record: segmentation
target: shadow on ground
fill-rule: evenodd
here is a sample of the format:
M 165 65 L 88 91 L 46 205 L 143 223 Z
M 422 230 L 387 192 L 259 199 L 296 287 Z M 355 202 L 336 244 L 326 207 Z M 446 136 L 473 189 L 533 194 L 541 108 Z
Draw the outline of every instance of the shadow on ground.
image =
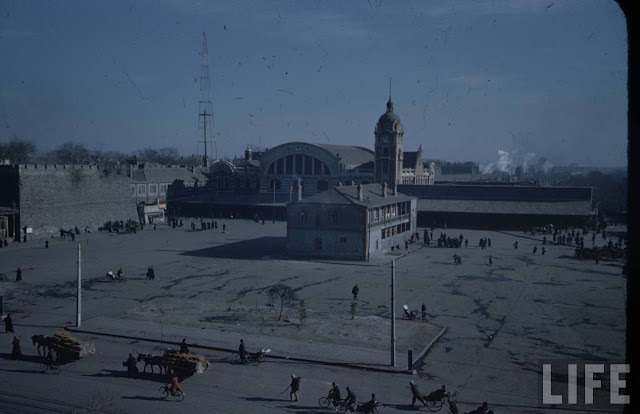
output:
M 135 378 L 135 379 L 151 381 L 160 383 L 164 384 L 169 383 L 171 379 L 167 375 L 146 373 L 140 372 Z M 101 372 L 94 374 L 88 374 L 84 376 L 99 377 L 129 378 L 128 373 L 125 371 L 118 370 L 102 369 Z
M 264 260 L 283 259 L 287 258 L 285 251 L 285 237 L 278 237 L 266 236 L 253 239 L 201 249 L 183 252 L 182 255 L 202 257 L 223 258 L 239 260 Z

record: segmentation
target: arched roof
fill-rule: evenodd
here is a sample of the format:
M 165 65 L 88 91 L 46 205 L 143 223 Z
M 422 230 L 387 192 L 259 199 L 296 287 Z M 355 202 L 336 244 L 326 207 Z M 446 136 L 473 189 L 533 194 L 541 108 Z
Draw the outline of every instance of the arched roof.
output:
M 222 160 L 220 159 L 213 162 L 210 167 L 210 174 L 217 175 L 230 175 L 234 174 L 235 168 L 233 164 L 226 160 Z
M 319 144 L 297 141 L 293 141 L 278 145 L 270 149 L 262 158 L 261 167 L 266 168 L 272 162 L 281 157 L 278 153 L 285 152 L 290 154 L 294 154 L 298 153 L 296 149 L 299 145 L 299 153 L 313 156 L 314 154 L 307 152 L 310 148 L 313 152 L 317 151 L 317 155 L 330 165 L 330 169 L 332 164 L 337 165 L 341 163 L 348 169 L 356 167 L 360 165 L 374 160 L 376 154 L 371 150 L 363 147 L 355 146 L 328 144 Z

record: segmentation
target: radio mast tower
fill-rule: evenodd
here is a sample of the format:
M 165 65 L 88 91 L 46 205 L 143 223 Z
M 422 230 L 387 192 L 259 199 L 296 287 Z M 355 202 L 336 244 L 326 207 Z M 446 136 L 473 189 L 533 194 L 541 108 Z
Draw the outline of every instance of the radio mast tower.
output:
M 213 107 L 210 95 L 210 79 L 208 59 L 208 53 L 206 33 L 203 32 L 201 59 L 200 91 L 198 119 L 198 128 L 203 130 L 204 155 L 203 160 L 204 167 L 209 167 L 209 161 L 207 147 L 208 141 L 208 130 L 212 129 L 214 125 L 213 120 Z M 213 143 L 215 159 L 218 160 L 217 148 L 214 137 Z

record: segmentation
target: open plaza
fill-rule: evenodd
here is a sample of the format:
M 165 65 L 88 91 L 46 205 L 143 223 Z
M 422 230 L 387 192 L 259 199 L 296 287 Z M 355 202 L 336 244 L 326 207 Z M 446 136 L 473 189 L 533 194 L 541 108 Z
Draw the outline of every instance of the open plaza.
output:
M 486 400 L 495 413 L 542 413 L 567 412 L 540 406 L 539 363 L 544 360 L 594 360 L 619 361 L 624 359 L 626 281 L 622 272 L 623 261 L 575 260 L 573 247 L 546 243 L 546 253 L 541 256 L 542 234 L 435 228 L 432 236 L 465 237 L 469 247 L 447 248 L 415 243 L 367 261 L 308 260 L 288 257 L 285 250 L 286 223 L 225 220 L 215 229 L 191 231 L 190 218 L 184 218 L 184 227 L 174 228 L 164 225 L 130 234 L 95 232 L 70 239 L 35 239 L 0 250 L 0 290 L 4 314 L 11 313 L 25 358 L 14 361 L 9 353 L 14 334 L 0 333 L 0 412 L 265 412 L 313 413 L 330 412 L 317 406 L 319 397 L 326 396 L 332 382 L 355 391 L 359 401 L 367 401 L 374 392 L 385 413 L 416 411 L 419 404 L 412 408 L 409 381 L 414 380 L 424 394 L 444 386 L 455 394 L 461 411 L 470 411 Z M 183 338 L 210 361 L 211 368 L 181 381 L 186 397 L 182 402 L 159 400 L 156 389 L 170 379 L 157 373 L 129 379 L 122 363 L 130 353 L 162 354 L 166 348 L 175 348 Z M 96 354 L 49 370 L 42 362 L 30 341 L 33 334 L 52 335 L 76 324 L 76 288 L 78 244 L 82 255 L 82 324 L 72 335 L 95 345 Z M 260 365 L 234 364 L 234 352 L 242 338 L 251 353 L 265 347 L 272 350 Z M 396 365 L 390 366 L 391 322 L 391 260 L 395 260 Z M 289 286 L 296 297 L 285 305 L 280 319 L 280 299 L 268 297 L 269 288 L 280 283 Z M 287 389 L 292 374 L 302 377 L 299 402 L 290 402 Z M 126 278 L 122 282 L 106 280 L 105 272 L 123 270 Z M 419 315 L 415 320 L 404 319 L 403 304 Z M 407 351 L 412 350 L 414 374 L 407 372 Z M 480 238 L 491 238 L 491 246 L 483 250 L 478 246 Z M 145 277 L 149 265 L 154 267 L 155 280 Z M 359 285 L 358 299 L 353 301 L 352 286 Z M 22 269 L 22 281 L 15 282 L 16 268 Z M 421 304 L 426 304 L 426 320 L 421 320 Z M 453 254 L 460 256 L 461 264 L 454 264 Z M 607 244 L 599 234 L 595 244 Z

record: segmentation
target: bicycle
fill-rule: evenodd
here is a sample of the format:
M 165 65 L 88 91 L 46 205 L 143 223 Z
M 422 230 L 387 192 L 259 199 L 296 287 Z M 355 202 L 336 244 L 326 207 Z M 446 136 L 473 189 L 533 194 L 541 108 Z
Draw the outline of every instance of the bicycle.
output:
M 183 401 L 185 397 L 185 393 L 181 390 L 177 390 L 175 393 L 171 393 L 171 386 L 169 385 L 163 385 L 165 386 L 161 386 L 158 390 L 158 394 L 160 395 L 161 399 L 165 400 L 170 396 L 172 397 L 179 402 Z
M 323 408 L 332 408 L 344 414 L 347 410 L 353 411 L 353 407 L 347 404 L 345 400 L 337 400 L 337 401 L 327 397 L 321 397 L 318 401 L 319 406 Z

